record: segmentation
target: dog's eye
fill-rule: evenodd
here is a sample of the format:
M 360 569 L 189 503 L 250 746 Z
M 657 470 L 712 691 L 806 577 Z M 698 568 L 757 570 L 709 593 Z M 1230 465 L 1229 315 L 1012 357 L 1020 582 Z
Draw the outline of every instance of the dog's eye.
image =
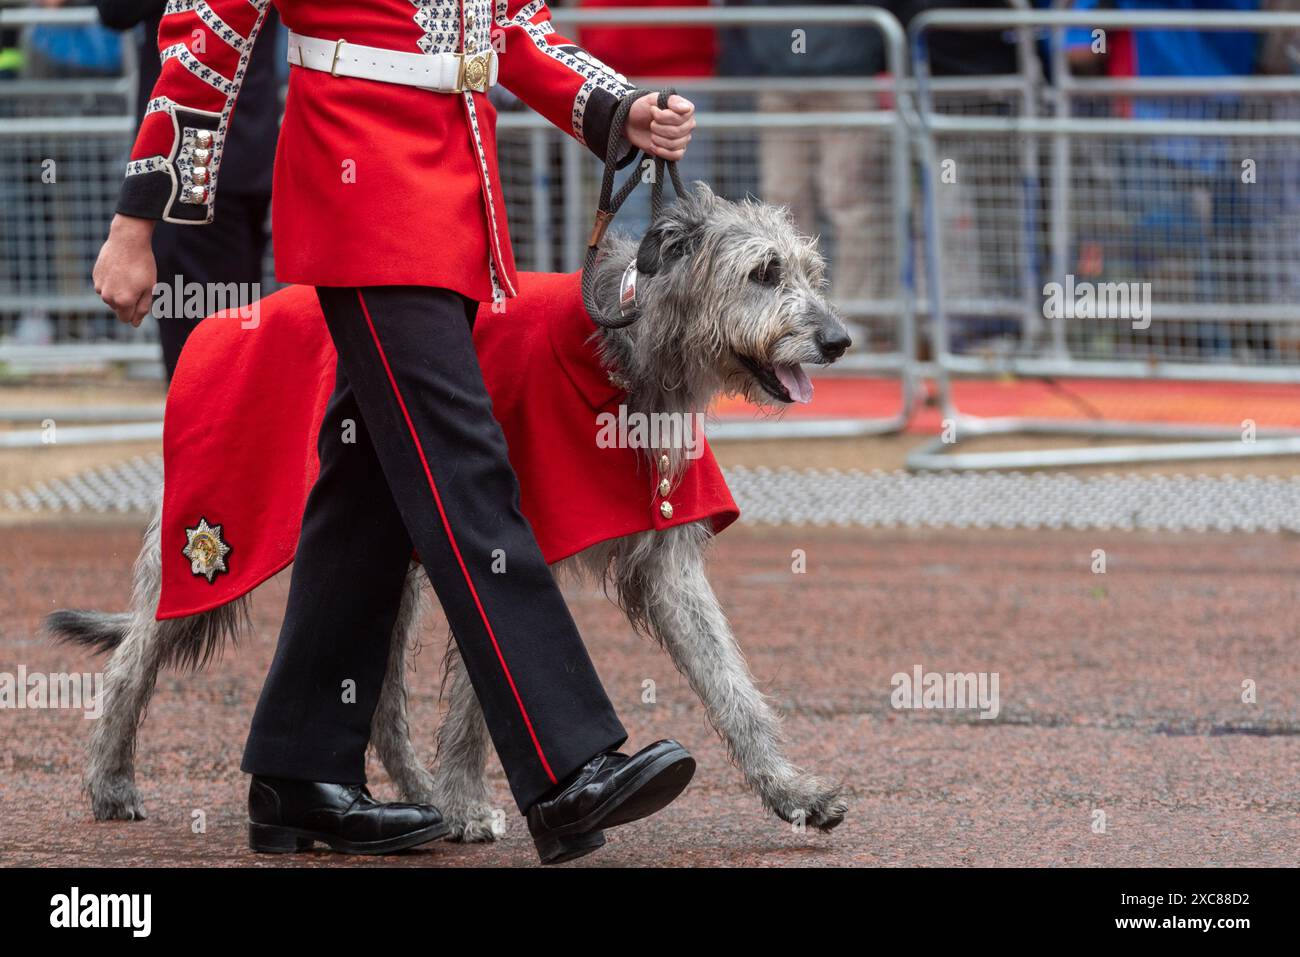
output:
M 761 285 L 770 286 L 778 285 L 781 280 L 780 262 L 776 260 L 771 260 L 756 267 L 750 274 L 750 280 Z

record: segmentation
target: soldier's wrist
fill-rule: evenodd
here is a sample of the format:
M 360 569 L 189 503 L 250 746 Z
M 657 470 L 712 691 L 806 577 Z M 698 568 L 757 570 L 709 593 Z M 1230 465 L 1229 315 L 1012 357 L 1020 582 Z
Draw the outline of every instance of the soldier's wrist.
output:
M 130 242 L 150 243 L 156 220 L 117 213 L 113 218 L 110 224 L 109 234 L 112 238 Z

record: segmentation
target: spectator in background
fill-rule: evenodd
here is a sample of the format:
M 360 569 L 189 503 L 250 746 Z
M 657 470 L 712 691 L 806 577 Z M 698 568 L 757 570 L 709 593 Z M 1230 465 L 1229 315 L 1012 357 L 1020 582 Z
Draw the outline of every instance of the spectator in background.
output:
M 23 252 L 18 237 L 17 218 L 25 207 L 23 197 L 27 178 L 25 174 L 0 176 L 0 260 L 10 268 L 0 270 L 0 294 L 13 294 L 17 276 L 8 273 L 17 273 Z M 23 60 L 18 30 L 0 27 L 0 81 L 16 79 L 21 71 Z M 5 105 L 0 116 L 11 116 L 12 105 Z M 6 338 L 2 322 L 0 322 L 0 339 Z M 48 335 L 50 326 L 46 318 L 44 332 Z
M 932 30 L 927 32 L 927 45 L 932 76 L 991 76 L 1015 73 L 1018 69 L 1016 44 L 1000 31 Z M 1005 9 L 1019 4 L 995 0 L 882 0 L 880 5 L 895 15 L 906 30 L 915 16 L 932 9 Z M 1034 5 L 1052 6 L 1044 0 Z
M 764 201 L 788 207 L 801 232 L 818 236 L 822 215 L 831 224 L 834 299 L 848 318 L 860 317 L 865 304 L 886 294 L 890 287 L 885 265 L 890 258 L 891 214 L 883 184 L 889 182 L 887 140 L 865 128 L 782 128 L 763 125 L 759 137 L 759 194 Z M 803 26 L 794 21 L 787 25 L 729 30 L 726 35 L 727 72 L 754 76 L 763 81 L 757 98 L 760 111 L 788 113 L 835 111 L 852 112 L 875 108 L 860 88 L 795 91 L 790 80 L 869 77 L 884 70 L 883 44 L 877 30 L 869 26 Z M 758 7 L 789 5 L 785 0 L 738 0 L 728 5 Z M 812 6 L 849 6 L 851 0 L 820 0 Z
M 17 30 L 7 29 L 0 29 L 0 80 L 16 78 L 21 70 L 23 59 L 22 52 L 19 46 L 19 36 Z
M 1036 335 L 1036 328 L 1023 329 L 1024 315 L 987 314 L 985 307 L 989 301 L 1020 299 L 1024 272 L 1034 268 L 1034 250 L 1025 248 L 1025 238 L 996 213 L 999 209 L 1020 209 L 1027 199 L 1019 149 L 1012 138 L 940 137 L 939 163 L 948 164 L 949 177 L 941 177 L 933 198 L 941 228 L 934 240 L 942 254 L 942 276 L 948 311 L 951 351 L 958 352 L 991 348 L 1010 348 L 1017 338 Z M 1011 35 L 1000 31 L 930 30 L 925 35 L 932 77 L 994 77 L 1019 72 L 1017 48 Z M 935 93 L 935 108 L 942 113 L 1006 116 L 1012 112 L 1010 104 L 1019 93 L 997 95 L 978 91 Z M 1011 5 L 994 0 L 883 0 L 882 5 L 896 16 L 906 30 L 915 16 L 932 9 L 1001 9 Z
M 1067 47 L 1072 69 L 1079 73 L 1104 71 L 1111 76 L 1217 76 L 1248 75 L 1254 72 L 1260 44 L 1258 35 L 1249 31 L 1210 32 L 1193 30 L 1143 29 L 1132 31 L 1111 31 L 1102 53 L 1092 52 L 1092 30 L 1077 28 L 1067 31 Z M 1260 10 L 1261 0 L 1074 0 L 1073 9 L 1084 11 L 1106 8 L 1121 10 L 1180 10 L 1194 12 L 1214 10 L 1252 12 Z M 1146 112 L 1152 115 L 1168 115 L 1168 108 L 1150 104 Z
M 651 27 L 633 27 L 618 25 L 593 25 L 580 28 L 575 41 L 592 55 L 644 87 L 682 86 L 681 92 L 695 104 L 697 113 L 705 113 L 713 107 L 713 100 L 707 93 L 689 88 L 689 81 L 716 75 L 718 42 L 715 28 Z M 678 167 L 684 184 L 696 179 L 712 182 L 713 142 L 716 134 L 696 131 L 690 149 Z M 648 228 L 650 217 L 650 191 L 644 184 L 632 193 L 617 214 L 616 227 L 632 236 L 639 236 Z M 711 0 L 578 0 L 577 5 L 584 9 L 635 7 L 708 7 Z M 642 158 L 642 175 L 648 182 L 654 168 Z M 672 199 L 672 186 L 665 183 L 665 199 Z
M 258 287 L 263 277 L 263 262 L 269 237 L 267 225 L 280 112 L 277 51 L 278 13 L 271 7 L 253 49 L 238 107 L 240 121 L 231 124 L 222 167 L 222 188 L 217 195 L 214 222 L 200 229 L 159 222 L 152 237 L 159 284 L 196 283 L 208 290 L 215 284 L 238 290 L 238 300 L 229 306 L 244 305 L 259 297 Z M 102 23 L 116 31 L 136 30 L 140 67 L 136 117 L 138 126 L 147 108 L 150 95 L 161 69 L 157 40 L 160 20 L 168 0 L 95 0 Z M 165 369 L 169 382 L 185 341 L 202 317 L 157 315 Z M 183 290 L 170 301 L 184 302 Z
M 1268 229 L 1257 230 L 1258 242 L 1270 244 L 1263 257 L 1272 252 L 1272 262 L 1279 265 L 1265 273 L 1260 291 L 1267 302 L 1293 307 L 1300 303 L 1300 269 L 1294 268 L 1300 253 L 1300 157 L 1293 148 L 1288 150 L 1271 165 L 1278 172 L 1260 185 L 1267 191 L 1263 201 L 1275 216 Z M 1271 30 L 1261 44 L 1257 72 L 1269 75 L 1295 77 L 1300 74 L 1300 29 Z M 1300 321 L 1289 321 L 1273 326 L 1271 359 L 1285 364 L 1300 364 Z M 1269 116 L 1275 120 L 1292 123 L 1300 119 L 1300 96 L 1293 94 L 1271 98 Z M 1300 0 L 1262 0 L 1261 9 L 1265 12 L 1300 12 Z M 1278 236 L 1287 237 L 1283 242 L 1277 242 Z M 1277 144 L 1284 149 L 1289 144 Z
M 9 338 L 23 344 L 48 344 L 59 334 L 43 302 L 47 296 L 75 299 L 85 291 L 85 277 L 94 258 L 98 237 L 85 230 L 84 210 L 95 206 L 98 181 L 92 172 L 110 161 L 110 148 L 102 137 L 41 141 L 41 155 L 27 155 L 12 176 L 7 169 L 0 192 L 0 239 L 4 244 L 4 261 L 14 264 L 14 275 L 0 277 L 0 288 L 15 291 L 33 303 L 23 311 Z M 95 24 L 45 23 L 26 27 L 19 34 L 16 48 L 9 48 L 13 36 L 0 40 L 7 49 L 0 53 L 9 75 L 38 81 L 87 80 L 118 76 L 123 68 L 119 38 Z M 43 114 L 58 116 L 96 115 L 113 109 L 114 94 L 91 83 L 80 83 L 78 92 L 40 99 Z M 76 5 L 66 0 L 39 0 L 30 5 L 53 8 Z M 96 317 L 88 325 L 92 335 L 98 326 L 114 335 L 118 329 Z M 26 109 L 33 100 L 20 100 L 9 108 Z
M 604 61 L 629 77 L 640 78 L 654 77 L 689 78 L 713 76 L 715 72 L 717 53 L 716 30 L 711 27 L 688 28 L 679 26 L 637 27 L 618 25 L 589 25 L 579 29 L 577 41 L 593 56 L 599 59 L 612 58 Z M 629 8 L 686 8 L 711 6 L 709 0 L 578 0 L 577 6 L 585 10 Z M 691 153 L 697 148 L 693 143 Z
M 1249 265 L 1263 219 L 1274 215 L 1266 188 L 1242 183 L 1238 139 L 1190 136 L 1125 137 L 1115 154 L 1114 171 L 1100 185 L 1107 219 L 1083 218 L 1078 259 L 1080 273 L 1122 281 L 1149 281 L 1158 301 L 1200 303 L 1262 299 L 1263 281 L 1240 285 L 1255 269 Z M 1159 28 L 1108 32 L 1099 51 L 1091 29 L 1073 29 L 1066 34 L 1066 53 L 1073 73 L 1103 73 L 1116 77 L 1210 77 L 1251 75 L 1256 69 L 1260 52 L 1260 35 L 1250 31 L 1215 32 Z M 1265 329 L 1246 323 L 1171 321 L 1153 327 L 1143 343 L 1172 358 L 1230 360 L 1234 350 L 1267 347 Z M 1117 98 L 1109 103 L 1113 116 L 1197 122 L 1253 118 L 1250 105 L 1237 96 L 1198 94 Z M 1105 5 L 1122 10 L 1259 11 L 1259 0 L 1105 0 Z M 1098 9 L 1104 0 L 1076 0 L 1075 9 Z M 1277 251 L 1257 249 L 1267 261 L 1276 261 Z
M 118 37 L 100 27 L 86 24 L 71 25 L 41 24 L 28 29 L 22 61 L 23 75 L 32 78 L 67 78 L 117 75 L 121 69 L 121 47 Z M 65 0 L 39 0 L 36 6 L 54 8 L 78 5 Z

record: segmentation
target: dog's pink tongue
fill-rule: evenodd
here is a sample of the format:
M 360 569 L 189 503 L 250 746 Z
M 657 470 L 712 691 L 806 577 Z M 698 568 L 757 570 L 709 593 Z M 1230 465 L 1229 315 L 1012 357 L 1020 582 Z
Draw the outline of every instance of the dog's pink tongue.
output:
M 813 394 L 813 386 L 810 380 L 803 370 L 801 365 L 794 364 L 792 365 L 776 365 L 774 368 L 777 378 L 786 389 L 794 401 L 803 404 L 810 402 Z

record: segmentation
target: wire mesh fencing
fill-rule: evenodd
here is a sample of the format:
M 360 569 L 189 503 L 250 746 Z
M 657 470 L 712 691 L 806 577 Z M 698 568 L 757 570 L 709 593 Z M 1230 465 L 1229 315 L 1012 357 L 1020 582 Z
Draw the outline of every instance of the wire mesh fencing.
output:
M 1209 76 L 1075 76 L 1071 69 L 1071 29 L 1093 36 L 1176 31 L 1228 31 L 1265 39 L 1300 28 L 1295 14 L 974 11 L 938 10 L 918 16 L 910 26 L 917 91 L 917 137 L 925 187 L 923 239 L 927 269 L 927 311 L 942 404 L 958 438 L 994 432 L 1048 432 L 1230 440 L 1248 430 L 1249 408 L 1235 422 L 1133 422 L 979 418 L 962 412 L 949 382 L 955 375 L 1205 380 L 1238 383 L 1300 383 L 1300 284 L 1296 280 L 1300 257 L 1300 123 L 1300 69 L 1273 75 Z M 935 31 L 999 31 L 1018 39 L 1020 72 L 1006 76 L 966 77 L 956 84 L 931 76 L 927 38 Z M 909 460 L 916 468 L 961 467 L 964 458 L 942 457 L 936 441 Z M 1249 453 L 1290 451 L 1295 438 L 1281 433 Z M 1000 467 L 996 454 L 969 457 L 981 467 Z M 1205 455 L 1242 454 L 1229 440 Z
M 1271 77 L 1083 78 L 1058 67 L 1055 75 L 976 78 L 954 94 L 934 79 L 919 100 L 922 148 L 933 204 L 923 232 L 940 282 L 936 348 L 948 369 L 966 372 L 1033 371 L 1145 377 L 1158 375 L 1300 382 L 1296 337 L 1300 327 L 1300 218 L 1300 73 Z M 917 18 L 914 38 L 937 26 L 944 30 L 1106 24 L 1129 31 L 1227 27 L 1222 17 L 1171 12 L 1146 15 L 940 11 Z M 1231 28 L 1260 35 L 1300 24 L 1295 16 L 1233 19 Z M 914 68 L 927 86 L 925 44 L 918 43 Z M 1053 60 L 1066 61 L 1063 41 L 1053 51 Z

